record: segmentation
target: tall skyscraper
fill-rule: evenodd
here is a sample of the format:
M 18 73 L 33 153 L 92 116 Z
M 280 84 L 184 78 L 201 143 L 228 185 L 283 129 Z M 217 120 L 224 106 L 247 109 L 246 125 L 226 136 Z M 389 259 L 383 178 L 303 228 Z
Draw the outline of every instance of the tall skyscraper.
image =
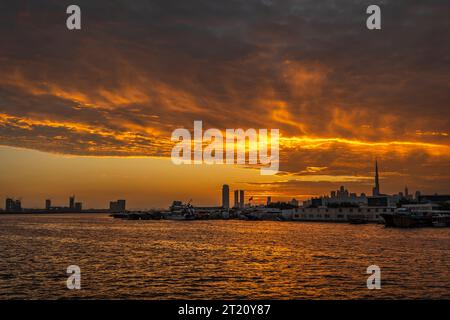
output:
M 376 173 L 375 174 L 375 186 L 377 194 L 378 195 L 380 195 L 380 190 L 379 177 L 379 173 L 377 160 L 376 159 L 376 164 L 375 169 Z
M 46 199 L 45 202 L 45 207 L 48 211 L 51 207 L 51 200 L 50 199 Z
M 234 190 L 234 207 L 237 208 L 239 207 L 239 192 L 238 190 Z
M 379 196 L 380 194 L 380 178 L 378 174 L 378 162 L 379 161 L 375 160 L 375 185 L 372 190 L 372 196 Z
M 240 190 L 239 193 L 240 191 L 240 199 L 239 206 L 240 208 L 244 208 L 244 190 Z
M 226 209 L 230 208 L 229 207 L 229 186 L 225 184 L 222 188 L 222 207 Z
M 75 197 L 73 194 L 69 199 L 69 207 L 70 209 L 74 209 L 75 207 Z
M 372 195 L 375 196 L 379 196 L 380 194 L 379 178 L 378 167 L 377 161 L 376 159 L 375 168 L 375 186 L 374 186 Z
M 21 212 L 22 210 L 21 204 L 21 200 L 15 200 L 12 198 L 7 198 L 5 204 L 5 211 L 10 212 Z
M 267 199 L 267 205 L 270 205 L 271 203 L 271 196 L 268 196 Z
M 110 212 L 117 213 L 122 213 L 126 211 L 126 200 L 121 199 L 123 200 L 111 201 L 110 204 Z

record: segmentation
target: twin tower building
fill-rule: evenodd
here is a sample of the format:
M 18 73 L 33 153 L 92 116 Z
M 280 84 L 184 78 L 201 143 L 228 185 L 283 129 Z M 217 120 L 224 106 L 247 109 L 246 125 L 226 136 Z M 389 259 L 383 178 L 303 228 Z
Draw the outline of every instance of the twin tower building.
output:
M 234 190 L 234 207 L 237 208 L 244 208 L 244 202 L 245 204 L 244 197 L 244 190 Z M 230 191 L 229 186 L 225 184 L 222 188 L 222 207 L 226 209 L 230 208 Z

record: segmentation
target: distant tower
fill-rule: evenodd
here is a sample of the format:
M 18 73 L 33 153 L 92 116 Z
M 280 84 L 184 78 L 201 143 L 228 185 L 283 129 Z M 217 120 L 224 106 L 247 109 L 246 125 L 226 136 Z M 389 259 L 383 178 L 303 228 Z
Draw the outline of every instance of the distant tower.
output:
M 408 198 L 409 196 L 409 191 L 407 186 L 405 186 L 405 197 Z
M 271 196 L 268 196 L 267 199 L 267 205 L 270 205 L 271 203 Z
M 375 168 L 375 186 L 374 186 L 372 195 L 375 196 L 379 196 L 380 194 L 379 177 L 378 166 L 377 161 L 376 159 Z
M 73 194 L 69 199 L 69 207 L 70 209 L 74 209 L 75 207 L 75 197 Z
M 240 208 L 244 208 L 244 190 L 240 190 L 239 193 L 240 191 L 240 199 L 239 206 Z
M 237 208 L 239 207 L 239 190 L 234 190 L 234 207 Z
M 223 185 L 222 190 L 222 207 L 226 209 L 230 208 L 229 207 L 229 186 L 227 185 Z

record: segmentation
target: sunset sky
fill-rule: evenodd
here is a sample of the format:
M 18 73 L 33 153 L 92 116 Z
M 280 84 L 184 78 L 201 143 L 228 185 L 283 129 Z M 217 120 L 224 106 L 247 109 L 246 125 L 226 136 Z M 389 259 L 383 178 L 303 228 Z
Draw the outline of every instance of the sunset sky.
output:
M 0 1 L 0 196 L 3 201 L 6 196 L 21 198 L 25 207 L 43 207 L 45 198 L 51 198 L 55 205 L 66 205 L 69 194 L 75 194 L 85 207 L 106 207 L 111 199 L 126 198 L 130 208 L 163 207 L 178 199 L 200 205 L 219 205 L 221 185 L 226 182 L 232 189 L 244 189 L 258 201 L 270 194 L 274 200 L 305 199 L 326 193 L 343 185 L 353 192 L 371 192 L 375 158 L 379 161 L 382 193 L 396 193 L 408 186 L 411 193 L 418 189 L 425 193 L 450 193 L 450 4 L 446 1 L 277 1 L 273 0 L 135 1 L 39 1 Z M 172 131 L 177 128 L 193 129 L 193 120 L 203 120 L 203 128 L 280 128 L 280 174 L 262 177 L 256 168 L 225 165 L 173 165 L 170 159 Z M 66 7 L 71 4 L 80 5 L 82 13 L 82 31 L 69 31 L 66 27 Z M 382 12 L 382 30 L 366 29 L 367 5 L 380 4 Z

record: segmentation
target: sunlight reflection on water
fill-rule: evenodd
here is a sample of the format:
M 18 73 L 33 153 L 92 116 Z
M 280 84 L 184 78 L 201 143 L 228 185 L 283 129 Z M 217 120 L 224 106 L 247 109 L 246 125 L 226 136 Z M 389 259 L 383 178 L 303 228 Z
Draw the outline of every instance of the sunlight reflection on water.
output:
M 350 225 L 346 224 L 252 221 L 125 221 L 113 219 L 105 215 L 7 215 L 0 217 L 0 298 L 50 299 L 71 298 L 155 299 L 313 299 L 380 298 L 384 299 L 427 298 L 450 298 L 450 237 L 448 228 L 403 230 L 385 228 L 380 225 Z M 366 268 L 373 263 L 381 267 L 382 290 L 368 290 L 366 286 Z M 67 290 L 66 285 L 66 267 L 73 264 L 81 266 L 81 290 Z

